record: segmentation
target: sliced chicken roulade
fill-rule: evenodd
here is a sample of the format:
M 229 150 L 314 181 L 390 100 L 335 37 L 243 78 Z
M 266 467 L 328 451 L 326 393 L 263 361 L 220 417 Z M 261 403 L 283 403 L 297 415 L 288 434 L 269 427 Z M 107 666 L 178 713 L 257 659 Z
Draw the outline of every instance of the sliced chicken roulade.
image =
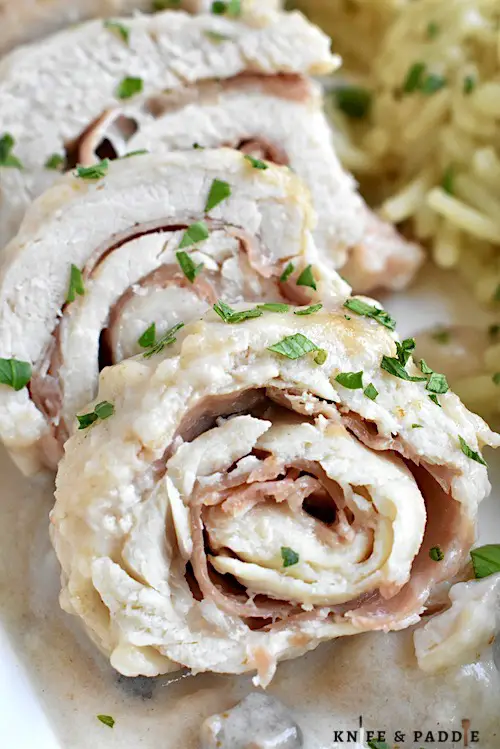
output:
M 351 297 L 337 313 L 309 307 L 282 312 L 245 305 L 230 314 L 220 302 L 200 321 L 185 326 L 164 350 L 130 359 L 102 372 L 97 401 L 79 414 L 82 429 L 68 441 L 58 474 L 55 508 L 52 513 L 52 538 L 63 569 L 62 606 L 83 619 L 88 632 L 117 670 L 127 675 L 154 675 L 182 668 L 229 673 L 257 672 L 256 684 L 268 684 L 279 660 L 296 657 L 327 639 L 373 630 L 398 630 L 418 622 L 433 586 L 457 573 L 470 549 L 478 503 L 490 489 L 480 447 L 500 441 L 480 418 L 468 412 L 439 376 L 411 362 L 412 341 L 397 342 L 390 316 L 368 300 Z
M 222 3 L 215 3 L 215 11 L 213 0 L 0 0 L 0 55 L 4 54 L 16 46 L 33 40 L 68 26 L 88 19 L 102 17 L 107 18 L 141 11 L 145 13 L 170 9 L 180 9 L 195 13 L 205 13 L 214 12 L 232 17 L 241 17 L 254 23 L 270 11 L 279 9 L 281 5 L 279 0 L 235 0 Z
M 17 239 L 6 248 L 0 276 L 0 382 L 0 435 L 24 471 L 36 470 L 41 462 L 55 468 L 64 441 L 75 425 L 75 412 L 94 396 L 99 367 L 136 353 L 142 345 L 160 344 L 169 329 L 199 316 L 220 297 L 230 303 L 245 299 L 258 302 L 333 303 L 349 294 L 349 288 L 316 250 L 311 234 L 315 221 L 307 190 L 289 169 L 271 166 L 231 149 L 199 150 L 161 156 L 141 155 L 77 170 L 35 202 L 28 212 Z
M 356 289 L 364 291 L 379 285 L 400 288 L 411 279 L 422 258 L 418 247 L 401 239 L 392 228 L 373 218 L 358 194 L 352 177 L 342 169 L 334 151 L 331 134 L 322 109 L 321 90 L 303 75 L 331 70 L 338 61 L 328 53 L 328 40 L 299 14 L 271 14 L 258 28 L 220 16 L 189 17 L 181 13 L 165 13 L 124 22 L 128 40 L 101 23 L 92 23 L 10 56 L 11 64 L 0 68 L 0 98 L 4 89 L 12 104 L 0 117 L 0 129 L 12 136 L 10 168 L 0 169 L 0 185 L 4 186 L 0 203 L 0 224 L 7 233 L 14 231 L 29 200 L 57 178 L 58 170 L 145 149 L 159 152 L 191 148 L 195 144 L 206 147 L 233 146 L 254 156 L 290 166 L 305 180 L 312 193 L 319 220 L 315 236 L 317 245 L 331 255 L 335 265 L 356 281 Z M 50 98 L 33 91 L 31 79 L 43 74 L 50 83 Z M 83 77 L 80 59 L 89 56 Z

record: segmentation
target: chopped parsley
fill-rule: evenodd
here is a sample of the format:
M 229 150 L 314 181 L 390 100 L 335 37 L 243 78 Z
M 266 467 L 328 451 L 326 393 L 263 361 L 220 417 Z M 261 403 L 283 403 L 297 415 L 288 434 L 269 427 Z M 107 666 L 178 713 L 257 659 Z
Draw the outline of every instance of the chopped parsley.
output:
M 436 405 L 441 408 L 442 407 L 438 400 L 437 395 L 435 394 L 429 394 L 429 399 Z
M 328 355 L 327 351 L 323 349 L 318 349 L 318 351 L 314 357 L 314 359 L 315 363 L 321 366 L 322 365 L 326 362 Z
M 115 408 L 113 404 L 107 401 L 104 401 L 97 404 L 92 412 L 81 415 L 76 415 L 79 423 L 79 430 L 86 429 L 99 420 L 104 420 L 112 416 L 115 412 Z
M 340 373 L 335 377 L 335 380 L 344 387 L 352 390 L 359 389 L 363 389 L 363 373 L 361 370 L 360 372 Z
M 344 86 L 337 89 L 334 93 L 337 107 L 349 117 L 355 119 L 361 119 L 365 117 L 369 114 L 372 102 L 372 95 L 370 91 L 365 88 L 357 86 Z
M 0 137 L 0 167 L 23 169 L 23 166 L 21 162 L 12 152 L 15 144 L 15 140 L 11 134 L 6 133 Z
M 430 558 L 434 561 L 436 562 L 440 562 L 444 560 L 444 554 L 440 546 L 435 546 L 430 549 L 429 554 Z
M 265 303 L 257 305 L 257 309 L 262 309 L 260 310 L 278 313 L 285 313 L 289 311 L 290 305 L 283 303 Z
M 281 555 L 283 563 L 283 567 L 289 567 L 295 565 L 299 562 L 299 554 L 289 547 L 281 547 Z
M 417 423 L 413 423 L 415 424 L 412 424 L 412 429 L 416 429 L 423 428 L 423 426 Z
M 420 368 L 423 374 L 430 375 L 434 372 L 433 371 L 431 367 L 429 367 L 424 359 L 421 359 L 419 363 Z
M 100 714 L 96 716 L 98 720 L 105 725 L 111 728 L 113 728 L 115 724 L 115 720 L 112 716 Z
M 294 264 L 291 262 L 289 262 L 286 267 L 282 273 L 280 277 L 280 282 L 286 282 L 294 271 Z
M 226 15 L 232 17 L 239 17 L 242 11 L 241 6 L 241 0 L 228 0 L 225 2 L 218 0 L 212 3 L 211 10 L 212 13 L 218 15 Z
M 294 310 L 294 314 L 298 316 L 304 316 L 313 314 L 321 310 L 323 306 L 323 304 L 319 303 L 318 304 L 312 305 L 304 309 Z
M 426 377 L 415 376 L 411 376 L 406 370 L 399 359 L 390 357 L 383 355 L 380 367 L 390 374 L 403 380 L 414 382 L 425 381 Z
M 6 385 L 17 391 L 21 391 L 29 382 L 32 375 L 32 368 L 30 363 L 13 358 L 9 359 L 0 358 L 0 384 Z
M 187 227 L 179 245 L 179 250 L 208 239 L 209 235 L 208 227 L 204 221 L 198 221 Z
M 420 90 L 423 94 L 427 95 L 431 95 L 435 93 L 441 89 L 446 86 L 447 82 L 443 76 L 436 74 L 431 74 L 433 73 L 427 75 L 420 85 Z
M 428 39 L 434 39 L 439 35 L 440 31 L 440 27 L 438 23 L 434 21 L 430 21 L 427 25 L 427 27 L 426 31 Z
M 195 264 L 190 256 L 184 251 L 177 251 L 176 256 L 177 260 L 186 278 L 192 283 L 204 267 L 204 263 Z
M 131 77 L 127 76 L 119 84 L 117 88 L 116 93 L 117 98 L 123 100 L 128 99 L 139 93 L 143 91 L 143 79 L 136 77 Z
M 262 170 L 266 170 L 270 167 L 267 163 L 248 154 L 245 154 L 244 159 L 255 169 Z
M 350 298 L 344 303 L 344 307 L 359 315 L 371 318 L 375 320 L 386 327 L 391 330 L 395 330 L 396 322 L 386 311 L 375 306 L 369 304 L 357 298 Z
M 319 347 L 301 333 L 297 333 L 286 337 L 272 346 L 268 347 L 268 350 L 281 355 L 289 359 L 294 360 L 298 359 L 312 352 L 319 351 Z
M 79 165 L 77 165 L 75 177 L 76 176 L 82 179 L 93 180 L 101 179 L 106 175 L 109 165 L 109 159 L 104 159 L 98 163 L 87 167 Z
M 500 544 L 490 544 L 470 550 L 475 576 L 478 580 L 484 578 L 496 573 L 500 572 Z
M 206 30 L 203 32 L 205 37 L 211 41 L 216 44 L 221 44 L 226 41 L 230 41 L 231 37 L 227 35 L 214 31 L 210 30 Z
M 219 300 L 213 307 L 214 310 L 225 323 L 232 324 L 237 324 L 249 319 L 253 319 L 262 316 L 262 310 L 257 308 L 240 311 L 235 310 L 223 301 Z
M 143 355 L 144 358 L 149 359 L 154 355 L 160 353 L 166 347 L 171 345 L 176 342 L 176 333 L 185 325 L 182 321 L 168 330 L 158 341 L 154 342 L 150 348 Z
M 472 75 L 468 75 L 464 78 L 463 83 L 463 91 L 464 95 L 470 95 L 473 91 L 476 85 L 476 81 L 474 77 Z
M 396 341 L 397 357 L 398 359 L 403 366 L 405 366 L 411 357 L 412 353 L 415 348 L 415 341 L 412 337 L 404 340 L 400 343 Z
M 44 165 L 46 169 L 55 170 L 61 170 L 65 163 L 65 156 L 55 153 L 47 159 Z
M 384 741 L 370 740 L 367 745 L 369 749 L 391 749 L 388 744 Z
M 77 295 L 83 296 L 85 294 L 85 290 L 82 273 L 80 269 L 76 265 L 72 264 L 70 272 L 70 279 L 68 291 L 66 299 L 67 302 L 73 302 Z
M 375 387 L 371 382 L 365 389 L 364 391 L 364 395 L 370 399 L 370 400 L 375 401 L 379 394 L 379 393 Z
M 441 330 L 443 331 L 437 331 L 435 332 L 431 335 L 432 339 L 441 344 L 446 344 L 450 342 L 451 336 L 450 332 L 445 330 Z
M 443 175 L 441 183 L 443 190 L 450 195 L 454 195 L 454 188 L 455 170 L 452 164 L 446 170 Z
M 152 7 L 153 12 L 157 12 L 169 9 L 175 8 L 179 8 L 181 5 L 181 0 L 153 0 Z
M 231 186 L 226 182 L 215 178 L 212 183 L 205 207 L 205 211 L 207 213 L 231 195 Z
M 494 373 L 492 377 L 492 380 L 495 385 L 500 385 L 500 372 L 496 372 L 498 373 Z
M 481 464 L 482 465 L 487 467 L 487 464 L 479 452 L 472 450 L 461 436 L 459 436 L 460 447 L 463 453 L 469 458 Z
M 296 286 L 303 286 L 311 288 L 316 291 L 317 287 L 316 282 L 314 278 L 311 265 L 308 265 L 301 273 L 298 278 L 296 282 Z
M 138 150 L 132 151 L 125 154 L 120 158 L 123 159 L 130 158 L 132 157 L 140 155 L 149 154 L 150 152 L 146 149 L 140 149 Z
M 156 338 L 156 324 L 153 322 L 143 333 L 138 340 L 138 345 L 143 348 L 149 348 L 153 346 L 155 342 Z
M 446 394 L 449 390 L 449 386 L 445 375 L 433 372 L 430 376 L 426 386 L 426 388 L 429 392 L 439 394 Z
M 118 21 L 110 20 L 105 20 L 104 23 L 104 27 L 113 33 L 118 36 L 127 44 L 129 43 L 130 33 L 130 29 L 126 26 Z
M 426 70 L 426 64 L 422 62 L 416 62 L 408 70 L 403 86 L 403 91 L 406 93 L 413 93 L 420 87 L 422 79 Z

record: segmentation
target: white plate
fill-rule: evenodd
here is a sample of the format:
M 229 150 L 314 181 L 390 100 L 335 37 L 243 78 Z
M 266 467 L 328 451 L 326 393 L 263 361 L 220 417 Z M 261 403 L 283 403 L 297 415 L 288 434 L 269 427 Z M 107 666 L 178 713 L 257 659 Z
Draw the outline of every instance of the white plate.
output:
M 197 749 L 198 726 L 206 715 L 228 708 L 251 689 L 250 679 L 207 675 L 183 676 L 171 682 L 167 678 L 126 680 L 118 677 L 80 631 L 77 621 L 61 612 L 58 605 L 58 569 L 48 538 L 48 513 L 51 506 L 51 487 L 34 485 L 23 479 L 2 452 L 0 456 L 0 749 L 129 749 Z M 322 749 L 355 746 L 344 732 L 342 743 L 335 741 L 335 731 L 359 728 L 360 715 L 367 729 L 388 729 L 388 743 L 403 748 L 440 746 L 446 749 L 465 746 L 463 740 L 437 743 L 438 731 L 462 730 L 462 719 L 471 720 L 471 730 L 479 730 L 481 741 L 470 745 L 482 749 L 497 749 L 500 745 L 500 678 L 490 658 L 439 677 L 426 677 L 416 669 L 410 633 L 365 635 L 325 645 L 305 657 L 281 665 L 269 691 L 292 707 L 305 735 L 306 749 Z M 438 323 L 471 323 L 487 326 L 492 316 L 478 310 L 468 294 L 452 276 L 427 269 L 419 283 L 408 294 L 385 298 L 384 303 L 398 319 L 398 329 L 405 337 Z M 480 542 L 500 542 L 500 505 L 494 489 L 492 497 L 481 506 Z M 500 478 L 500 459 L 488 455 L 494 488 Z M 112 715 L 117 722 L 112 730 L 95 718 L 100 713 Z M 396 729 L 405 733 L 405 741 L 393 741 Z M 413 731 L 422 731 L 423 736 L 413 742 Z M 433 731 L 434 744 L 424 733 Z

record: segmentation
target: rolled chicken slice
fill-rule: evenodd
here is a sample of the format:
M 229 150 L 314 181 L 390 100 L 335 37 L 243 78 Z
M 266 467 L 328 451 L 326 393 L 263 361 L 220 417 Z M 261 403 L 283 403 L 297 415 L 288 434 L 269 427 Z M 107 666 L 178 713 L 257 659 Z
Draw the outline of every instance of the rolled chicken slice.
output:
M 389 317 L 375 305 L 351 299 L 346 308 L 331 312 L 309 308 L 278 313 L 265 309 L 257 319 L 245 312 L 238 323 L 212 312 L 179 330 L 176 341 L 156 355 L 130 359 L 102 372 L 97 400 L 107 414 L 69 439 L 57 476 L 56 503 L 51 516 L 52 539 L 63 570 L 62 606 L 82 619 L 90 635 L 121 673 L 153 675 L 182 668 L 229 673 L 256 672 L 255 684 L 268 685 L 280 660 L 297 657 L 325 640 L 372 630 L 398 630 L 418 622 L 433 587 L 454 576 L 465 560 L 473 538 L 477 505 L 490 489 L 480 449 L 485 444 L 498 446 L 500 439 L 449 391 L 433 403 L 416 366 L 405 356 L 404 370 L 414 381 L 396 376 L 380 365 L 400 353 Z M 430 552 L 439 545 L 440 561 Z
M 142 149 L 159 152 L 190 149 L 195 144 L 205 147 L 233 146 L 260 159 L 288 165 L 308 183 L 319 219 L 315 235 L 317 245 L 331 256 L 336 267 L 355 280 L 358 292 L 378 286 L 403 287 L 411 280 L 423 257 L 419 247 L 402 239 L 392 228 L 374 217 L 359 196 L 353 178 L 341 168 L 335 152 L 329 127 L 323 112 L 321 90 L 303 75 L 332 69 L 338 61 L 328 53 L 328 41 L 298 14 L 270 14 L 258 28 L 218 16 L 191 18 L 180 13 L 156 15 L 153 20 L 141 18 L 126 23 L 127 43 L 116 31 L 99 23 L 85 26 L 76 37 L 73 30 L 19 54 L 22 67 L 11 65 L 2 80 L 13 99 L 11 112 L 0 118 L 0 128 L 15 138 L 12 154 L 25 169 L 7 168 L 0 170 L 0 183 L 5 185 L 0 204 L 0 224 L 7 234 L 14 231 L 28 201 L 58 177 L 58 170 L 78 163 L 89 165 L 104 157 L 114 158 Z M 23 90 L 26 74 L 35 77 L 41 63 L 51 80 L 52 97 L 57 103 L 55 115 L 38 94 L 31 107 L 30 128 L 26 127 L 26 102 L 33 99 L 33 91 Z M 84 58 L 91 43 L 92 59 L 82 81 L 73 55 Z M 34 54 L 43 50 L 43 62 Z
M 33 204 L 16 239 L 6 248 L 0 276 L 0 364 L 8 368 L 0 384 L 0 436 L 21 468 L 30 473 L 45 464 L 54 469 L 66 438 L 75 426 L 75 413 L 94 397 L 99 369 L 160 341 L 170 328 L 198 317 L 221 298 L 228 304 L 246 299 L 254 302 L 333 303 L 348 296 L 349 288 L 316 249 L 311 234 L 315 219 L 306 188 L 288 168 L 269 166 L 264 169 L 237 150 L 191 150 L 167 155 L 139 155 L 70 174 Z M 23 388 L 9 367 L 29 369 L 29 386 Z
M 76 23 L 98 17 L 109 18 L 115 16 L 130 14 L 138 11 L 147 12 L 171 8 L 176 8 L 195 13 L 210 13 L 213 5 L 212 0 L 160 0 L 156 2 L 149 0 L 97 0 L 15 0 L 0 0 L 0 55 L 5 54 L 19 44 L 29 42 Z M 281 4 L 278 0 L 242 0 L 233 12 L 247 20 L 257 20 L 272 10 L 278 10 Z

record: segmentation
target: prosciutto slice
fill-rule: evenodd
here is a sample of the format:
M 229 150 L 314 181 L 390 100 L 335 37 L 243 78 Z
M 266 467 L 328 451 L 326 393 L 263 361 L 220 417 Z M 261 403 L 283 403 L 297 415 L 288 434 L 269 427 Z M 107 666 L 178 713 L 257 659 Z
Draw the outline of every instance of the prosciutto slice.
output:
M 91 637 L 121 673 L 153 675 L 186 667 L 195 672 L 255 673 L 255 684 L 267 686 L 280 660 L 297 657 L 326 640 L 373 630 L 399 630 L 418 623 L 431 593 L 462 569 L 472 543 L 478 504 L 490 490 L 485 466 L 477 460 L 484 445 L 499 446 L 500 439 L 451 392 L 440 396 L 440 407 L 429 399 L 425 382 L 400 379 L 380 367 L 382 357 L 396 354 L 396 336 L 376 320 L 338 310 L 291 310 L 281 313 L 264 309 L 261 316 L 236 323 L 224 321 L 212 311 L 179 331 L 176 342 L 152 357 L 137 356 L 102 372 L 96 401 L 112 403 L 114 414 L 71 436 L 57 474 L 56 503 L 51 515 L 52 539 L 63 570 L 62 606 L 82 618 Z M 337 377 L 348 372 L 362 373 L 363 388 L 346 388 Z M 405 364 L 410 377 L 419 372 L 411 359 Z M 373 400 L 363 392 L 370 383 L 378 393 Z M 435 546 L 442 550 L 442 561 L 434 561 Z
M 134 354 L 163 337 L 170 330 L 199 317 L 220 299 L 229 304 L 242 301 L 308 304 L 320 301 L 330 306 L 347 297 L 349 289 L 315 247 L 311 232 L 315 221 L 307 190 L 287 167 L 257 168 L 238 150 L 191 150 L 167 155 L 140 155 L 102 165 L 103 175 L 92 180 L 73 172 L 33 204 L 16 239 L 6 249 L 0 277 L 0 358 L 25 362 L 33 368 L 29 386 L 20 391 L 0 386 L 0 435 L 22 469 L 31 473 L 44 465 L 55 468 L 64 442 L 76 426 L 75 415 L 95 395 L 99 369 Z M 209 201 L 214 194 L 219 202 L 211 208 Z
M 422 259 L 422 251 L 373 215 L 358 194 L 353 177 L 342 169 L 333 146 L 331 131 L 323 112 L 321 89 L 306 76 L 335 70 L 340 61 L 329 53 L 329 40 L 298 13 L 269 12 L 261 22 L 252 24 L 216 15 L 192 17 L 177 12 L 124 20 L 128 41 L 101 22 L 90 23 L 9 56 L 0 70 L 0 97 L 10 103 L 0 114 L 0 132 L 10 133 L 15 142 L 11 152 L 25 169 L 0 169 L 0 227 L 4 226 L 4 241 L 15 231 L 28 202 L 59 177 L 59 171 L 79 164 L 90 165 L 104 158 L 116 159 L 141 149 L 160 153 L 202 147 L 230 146 L 261 160 L 289 166 L 304 180 L 311 191 L 318 219 L 314 235 L 316 244 L 347 277 L 353 279 L 358 292 L 381 286 L 401 288 L 411 280 Z M 50 102 L 32 88 L 37 75 L 50 80 Z M 54 154 L 61 160 L 56 169 L 46 167 L 54 165 Z M 122 92 L 124 79 L 134 88 Z M 86 58 L 85 78 L 78 72 Z

